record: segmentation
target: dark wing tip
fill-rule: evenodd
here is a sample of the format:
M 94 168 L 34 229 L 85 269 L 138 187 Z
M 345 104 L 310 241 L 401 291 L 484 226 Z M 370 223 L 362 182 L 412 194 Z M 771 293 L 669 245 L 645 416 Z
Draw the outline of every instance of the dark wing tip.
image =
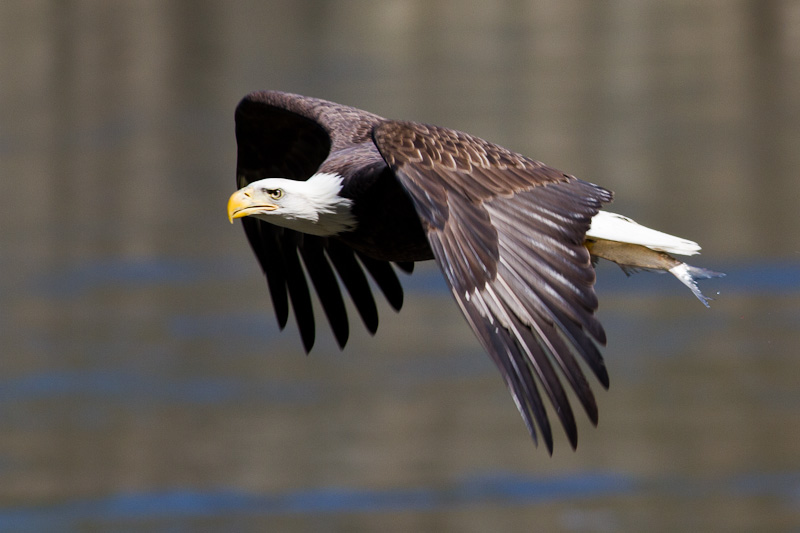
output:
M 395 272 L 390 263 L 386 261 L 376 260 L 358 252 L 359 259 L 378 285 L 392 308 L 398 311 L 402 308 L 404 297 L 403 289 Z
M 305 353 L 308 355 L 311 351 L 314 345 L 315 341 L 315 331 L 312 329 L 304 328 L 300 328 L 301 338 Z

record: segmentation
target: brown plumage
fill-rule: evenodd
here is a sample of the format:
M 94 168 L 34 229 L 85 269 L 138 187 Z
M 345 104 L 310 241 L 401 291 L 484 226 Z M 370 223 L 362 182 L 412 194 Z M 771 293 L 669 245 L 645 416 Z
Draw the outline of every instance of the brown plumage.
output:
M 500 370 L 535 441 L 538 427 L 548 449 L 552 452 L 552 434 L 544 404 L 538 392 L 541 386 L 560 420 L 573 447 L 577 444 L 576 424 L 559 373 L 567 380 L 593 423 L 597 424 L 597 407 L 576 355 L 586 362 L 604 388 L 609 378 L 596 344 L 605 344 L 605 332 L 593 314 L 598 306 L 594 290 L 595 273 L 584 240 L 592 218 L 613 193 L 466 133 L 433 126 L 390 120 L 354 108 L 302 96 L 278 92 L 256 92 L 243 99 L 236 111 L 236 135 L 238 143 L 237 181 L 239 188 L 268 176 L 304 180 L 321 171 L 343 176 L 341 196 L 351 199 L 358 224 L 354 230 L 323 237 L 300 233 L 249 216 L 242 219 L 247 237 L 265 273 L 280 327 L 286 326 L 291 302 L 306 351 L 313 347 L 315 327 L 308 282 L 300 264 L 301 258 L 340 346 L 347 342 L 349 327 L 337 273 L 370 333 L 378 327 L 377 309 L 364 271 L 368 272 L 394 308 L 400 310 L 404 294 L 391 263 L 410 273 L 415 261 L 435 259 L 467 321 Z

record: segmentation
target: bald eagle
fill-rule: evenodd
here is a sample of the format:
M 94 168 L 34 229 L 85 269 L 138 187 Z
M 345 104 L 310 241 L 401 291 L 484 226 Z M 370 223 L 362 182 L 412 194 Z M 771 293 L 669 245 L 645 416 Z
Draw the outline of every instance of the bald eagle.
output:
M 469 134 L 432 125 L 387 119 L 359 109 L 295 94 L 269 91 L 248 94 L 236 108 L 237 188 L 228 203 L 229 220 L 241 219 L 247 238 L 265 274 L 280 328 L 286 327 L 291 303 L 306 353 L 312 349 L 316 329 L 308 283 L 310 279 L 339 346 L 344 348 L 350 331 L 340 281 L 369 332 L 375 333 L 379 319 L 367 272 L 395 310 L 402 307 L 403 293 L 394 267 L 411 274 L 415 261 L 435 260 L 467 322 L 500 371 L 535 444 L 538 431 L 552 454 L 552 431 L 539 389 L 545 392 L 574 449 L 577 444 L 576 422 L 559 374 L 565 378 L 594 425 L 598 417 L 596 401 L 576 357 L 582 358 L 605 389 L 610 381 L 598 346 L 606 343 L 606 333 L 594 314 L 598 304 L 594 289 L 596 257 L 614 261 L 626 269 L 669 270 L 708 306 L 695 281 L 719 274 L 675 260 L 670 254 L 692 255 L 701 249 L 696 243 L 647 228 L 623 216 L 599 210 L 612 199 L 612 192 Z

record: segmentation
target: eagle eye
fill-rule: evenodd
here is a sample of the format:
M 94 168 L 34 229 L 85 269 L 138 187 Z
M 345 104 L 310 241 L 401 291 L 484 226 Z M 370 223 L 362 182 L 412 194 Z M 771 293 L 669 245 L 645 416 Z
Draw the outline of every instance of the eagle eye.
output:
M 284 193 L 285 192 L 281 189 L 263 189 L 264 192 L 274 199 L 277 200 L 283 197 Z

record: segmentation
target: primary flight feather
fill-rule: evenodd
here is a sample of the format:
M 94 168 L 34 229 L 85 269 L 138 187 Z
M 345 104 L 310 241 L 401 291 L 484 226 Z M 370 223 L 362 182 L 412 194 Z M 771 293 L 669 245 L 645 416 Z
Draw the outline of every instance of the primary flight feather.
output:
M 721 274 L 682 263 L 668 254 L 696 254 L 700 248 L 695 243 L 641 226 L 628 218 L 599 210 L 613 198 L 609 191 L 474 136 L 454 130 L 412 122 L 389 120 L 359 109 L 289 93 L 267 91 L 248 94 L 236 109 L 237 187 L 227 206 L 230 220 L 241 218 L 249 241 L 265 273 L 280 328 L 286 327 L 291 303 L 306 352 L 314 345 L 315 326 L 308 280 L 312 283 L 339 346 L 345 347 L 350 329 L 338 276 L 370 333 L 377 331 L 378 315 L 367 272 L 395 310 L 402 306 L 403 291 L 392 265 L 411 273 L 415 261 L 435 259 L 471 329 L 497 365 L 535 442 L 539 433 L 552 452 L 552 433 L 540 389 L 548 397 L 574 449 L 578 430 L 560 375 L 567 381 L 592 422 L 597 423 L 597 403 L 575 355 L 583 359 L 604 388 L 608 386 L 608 375 L 597 345 L 606 343 L 605 331 L 594 315 L 597 305 L 593 259 L 606 258 L 628 269 L 669 270 L 707 306 L 707 300 L 697 288 L 696 280 Z

